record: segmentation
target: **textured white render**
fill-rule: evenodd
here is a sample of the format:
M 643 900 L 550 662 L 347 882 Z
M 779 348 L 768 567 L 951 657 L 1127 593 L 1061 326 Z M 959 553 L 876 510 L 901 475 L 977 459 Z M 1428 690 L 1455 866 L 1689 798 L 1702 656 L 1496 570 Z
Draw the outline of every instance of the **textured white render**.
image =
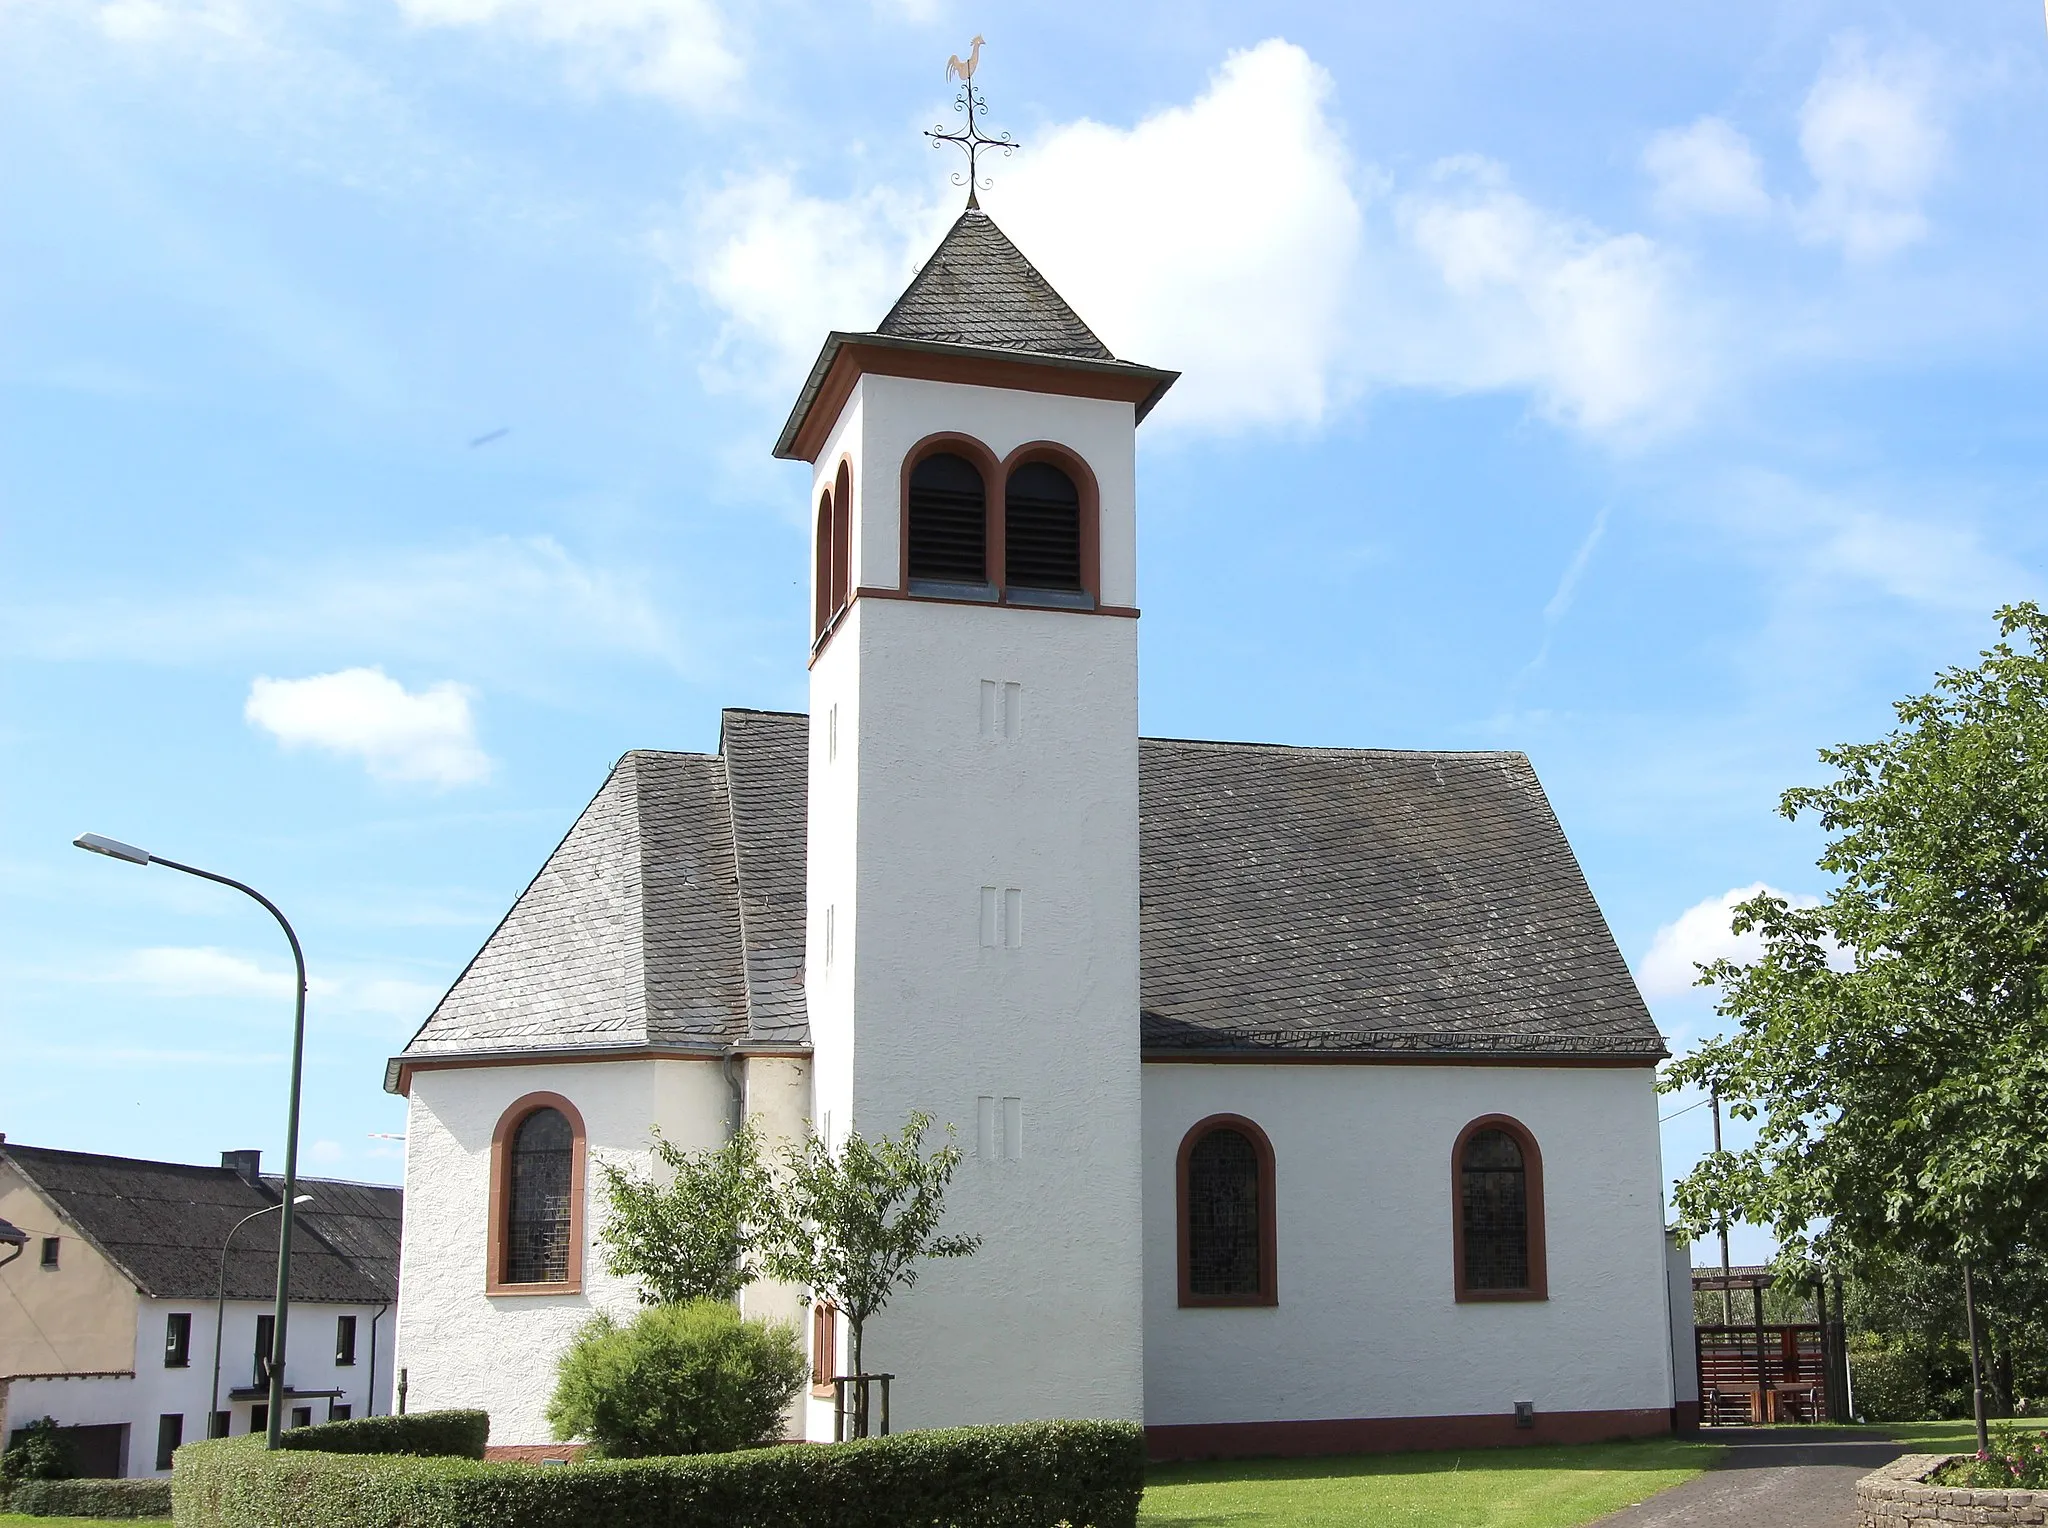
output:
M 490 1155 L 493 1133 L 506 1108 L 528 1092 L 556 1092 L 573 1103 L 584 1119 L 591 1156 L 648 1171 L 651 1125 L 685 1150 L 708 1149 L 725 1139 L 731 1096 L 718 1062 L 668 1059 L 422 1070 L 412 1076 L 407 1131 L 405 1236 L 401 1266 L 397 1363 L 409 1372 L 408 1410 L 481 1406 L 490 1412 L 494 1444 L 551 1442 L 544 1411 L 554 1386 L 556 1359 L 581 1325 L 600 1309 L 627 1318 L 640 1307 L 633 1284 L 606 1275 L 596 1241 L 603 1211 L 602 1181 L 593 1159 L 586 1171 L 582 1292 L 562 1295 L 486 1295 Z
M 893 1420 L 901 1428 L 1055 1416 L 1140 1417 L 1142 1402 L 1138 1013 L 1137 621 L 1119 617 L 912 600 L 859 599 L 812 669 L 808 983 L 818 1121 L 832 1138 L 895 1131 L 913 1109 L 955 1128 L 968 1155 L 948 1197 L 948 1229 L 984 1236 L 971 1260 L 933 1264 L 868 1327 L 865 1368 L 900 1375 Z M 1100 487 L 1103 602 L 1128 606 L 1134 597 L 1134 415 L 1131 405 L 869 375 L 858 384 L 818 462 L 813 505 L 846 455 L 852 460 L 855 585 L 898 585 L 903 457 L 919 439 L 942 430 L 972 435 L 999 458 L 1027 441 L 1058 441 L 1088 462 Z M 982 684 L 1022 686 L 1018 736 L 983 736 Z M 983 945 L 982 890 L 1022 913 L 1022 930 Z M 983 1097 L 1022 1128 L 982 1158 L 977 1128 Z M 837 707 L 838 758 L 827 759 L 830 714 Z
M 1533 1400 L 1539 1413 L 1668 1408 L 1674 1400 L 1655 1095 L 1652 1069 L 1507 1066 L 1149 1064 L 1144 1068 L 1147 1424 L 1511 1414 L 1515 1400 Z M 1270 1136 L 1276 1164 L 1278 1306 L 1180 1309 L 1177 1290 L 1175 1177 L 1179 1145 L 1190 1126 L 1218 1112 L 1247 1116 Z M 1452 1149 L 1459 1131 L 1476 1116 L 1510 1114 L 1531 1130 L 1542 1152 L 1549 1300 L 1458 1304 L 1453 1296 Z
M 1667 1303 L 1674 1382 L 1674 1400 L 1679 1403 L 1698 1403 L 1700 1399 L 1690 1245 L 1673 1232 L 1667 1234 Z
M 131 1378 L 13 1381 L 0 1416 L 0 1435 L 48 1414 L 64 1426 L 129 1423 L 125 1474 L 130 1477 L 169 1474 L 155 1470 L 158 1423 L 163 1414 L 182 1415 L 184 1442 L 206 1439 L 213 1372 L 215 1301 L 136 1298 L 136 1335 Z M 287 1377 L 294 1391 L 340 1390 L 339 1403 L 351 1406 L 354 1416 L 390 1413 L 392 1386 L 392 1311 L 384 1309 L 378 1327 L 378 1350 L 373 1393 L 369 1350 L 372 1321 L 380 1307 L 302 1303 L 293 1305 L 287 1326 Z M 219 1386 L 220 1408 L 232 1412 L 230 1431 L 237 1436 L 249 1431 L 251 1401 L 229 1401 L 229 1392 L 252 1384 L 257 1317 L 272 1314 L 271 1302 L 231 1301 L 226 1304 Z M 174 1368 L 164 1366 L 166 1317 L 176 1311 L 192 1316 L 188 1365 Z M 357 1316 L 357 1362 L 353 1367 L 334 1364 L 337 1317 Z M 286 1423 L 293 1405 L 310 1405 L 315 1424 L 329 1420 L 329 1398 L 286 1397 Z

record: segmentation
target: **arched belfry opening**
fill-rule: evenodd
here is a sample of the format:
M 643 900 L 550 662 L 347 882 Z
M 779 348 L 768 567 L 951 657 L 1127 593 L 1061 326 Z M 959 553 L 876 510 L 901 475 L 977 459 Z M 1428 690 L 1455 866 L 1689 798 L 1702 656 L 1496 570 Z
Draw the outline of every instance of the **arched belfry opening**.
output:
M 979 586 L 989 585 L 987 518 L 988 494 L 982 471 L 964 456 L 943 449 L 925 456 L 912 467 L 908 491 L 906 540 L 909 578 L 913 582 Z
M 1049 461 L 1028 461 L 1011 471 L 1005 487 L 1005 584 L 1007 588 L 1040 591 L 1080 592 L 1084 589 L 1082 503 L 1079 489 L 1070 473 Z

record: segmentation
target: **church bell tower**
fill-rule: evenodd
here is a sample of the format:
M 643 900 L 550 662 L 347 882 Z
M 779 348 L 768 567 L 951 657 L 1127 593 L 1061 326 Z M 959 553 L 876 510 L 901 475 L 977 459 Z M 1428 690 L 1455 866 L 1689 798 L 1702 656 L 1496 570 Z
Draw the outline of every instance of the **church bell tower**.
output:
M 1135 428 L 1177 375 L 1117 360 L 973 200 L 875 331 L 829 335 L 774 453 L 814 466 L 806 988 L 813 1056 L 813 1122 L 829 1142 L 896 1131 L 913 1110 L 953 1127 L 964 1157 L 947 1199 L 947 1229 L 984 1238 L 973 1258 L 934 1263 L 867 1328 L 867 1369 L 893 1373 L 898 1428 L 1054 1417 L 1141 1417 L 1143 1394 L 1140 1179 L 1139 908 Z

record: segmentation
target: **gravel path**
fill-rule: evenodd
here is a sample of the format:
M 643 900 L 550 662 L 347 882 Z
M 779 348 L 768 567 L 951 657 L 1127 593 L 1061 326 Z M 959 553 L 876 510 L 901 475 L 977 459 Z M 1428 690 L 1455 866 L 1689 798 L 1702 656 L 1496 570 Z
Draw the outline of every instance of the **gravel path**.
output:
M 1859 1477 L 1899 1457 L 1905 1447 L 1873 1433 L 1838 1430 L 1704 1428 L 1699 1437 L 1728 1446 L 1721 1463 L 1700 1477 L 1599 1521 L 1595 1528 L 1858 1528 L 1853 1486 Z

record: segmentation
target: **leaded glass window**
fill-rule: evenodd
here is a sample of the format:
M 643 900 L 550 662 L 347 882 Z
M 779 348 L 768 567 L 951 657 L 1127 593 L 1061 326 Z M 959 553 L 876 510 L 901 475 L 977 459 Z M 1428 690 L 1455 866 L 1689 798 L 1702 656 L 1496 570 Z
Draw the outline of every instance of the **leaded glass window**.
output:
M 510 1153 L 505 1282 L 513 1284 L 567 1282 L 571 1229 L 571 1193 L 574 1139 L 567 1117 L 554 1108 L 541 1108 L 526 1117 L 516 1129 Z
M 1261 1177 L 1259 1152 L 1249 1137 L 1235 1129 L 1220 1126 L 1205 1133 L 1189 1152 L 1187 1172 L 1187 1242 L 1189 1294 L 1200 1297 L 1256 1296 L 1262 1293 Z
M 1465 1287 L 1474 1290 L 1524 1290 L 1531 1286 L 1527 1171 L 1522 1147 L 1508 1131 L 1488 1127 L 1473 1134 L 1465 1144 L 1460 1165 L 1460 1189 Z

